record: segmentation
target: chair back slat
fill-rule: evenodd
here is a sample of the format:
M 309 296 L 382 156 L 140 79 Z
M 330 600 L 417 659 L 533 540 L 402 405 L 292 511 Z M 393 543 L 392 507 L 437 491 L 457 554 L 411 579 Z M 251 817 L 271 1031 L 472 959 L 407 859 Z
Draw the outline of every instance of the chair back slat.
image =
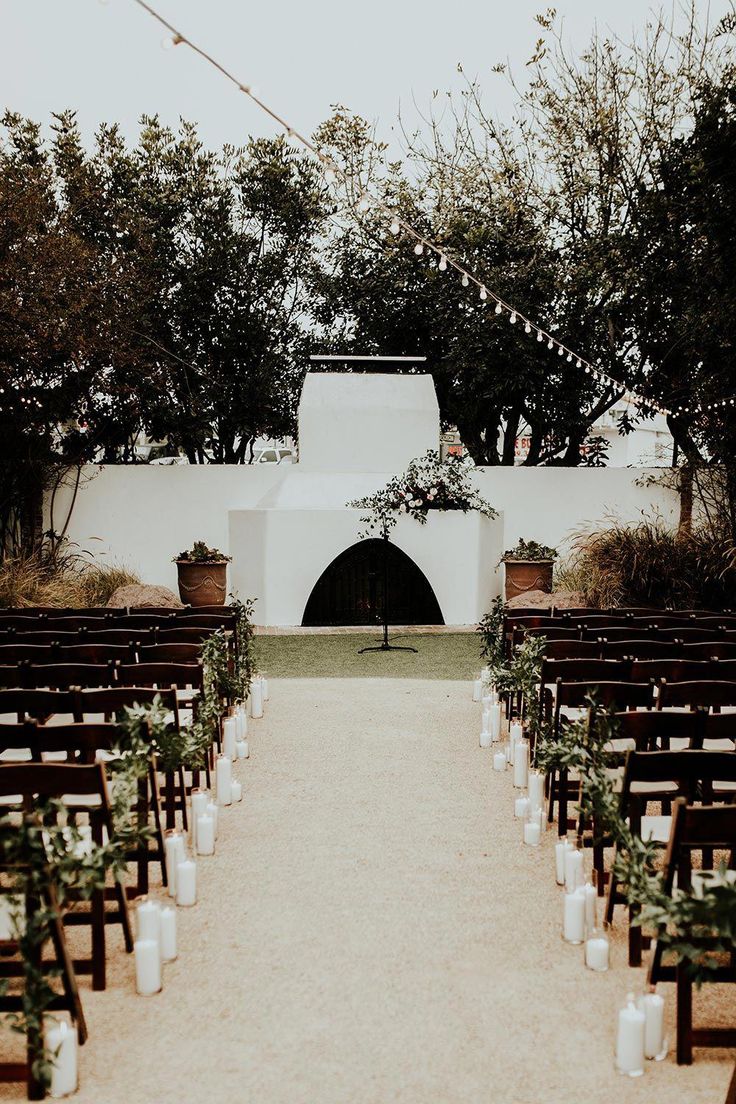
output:
M 608 707 L 614 706 L 620 710 L 636 708 L 651 708 L 653 704 L 653 685 L 615 681 L 569 682 L 558 681 L 556 685 L 556 704 L 559 711 L 560 706 L 579 707 L 586 706 L 588 697 L 593 693 L 599 704 Z
M 638 639 L 624 639 L 615 641 L 607 640 L 600 645 L 602 658 L 629 658 L 642 661 L 660 659 L 676 659 L 682 652 L 682 647 L 679 643 L 649 639 L 642 637 Z
M 132 665 L 121 665 L 118 669 L 118 682 L 124 686 L 151 686 L 170 687 L 175 686 L 180 690 L 188 687 L 201 690 L 203 686 L 203 668 L 201 664 L 157 663 L 145 662 Z
M 659 709 L 690 707 L 721 707 L 736 706 L 736 682 L 709 680 L 667 682 L 660 689 L 658 703 Z

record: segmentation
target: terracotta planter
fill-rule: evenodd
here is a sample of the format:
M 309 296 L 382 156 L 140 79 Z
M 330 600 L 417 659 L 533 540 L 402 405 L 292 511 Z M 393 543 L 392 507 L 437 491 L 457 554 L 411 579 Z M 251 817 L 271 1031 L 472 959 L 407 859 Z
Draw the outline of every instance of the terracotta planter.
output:
M 525 592 L 533 590 L 540 590 L 546 593 L 552 593 L 553 571 L 553 561 L 505 560 L 505 597 L 507 601 Z
M 181 560 L 177 562 L 179 594 L 183 603 L 193 606 L 224 604 L 227 591 L 227 562 L 219 561 L 209 561 L 195 562 Z

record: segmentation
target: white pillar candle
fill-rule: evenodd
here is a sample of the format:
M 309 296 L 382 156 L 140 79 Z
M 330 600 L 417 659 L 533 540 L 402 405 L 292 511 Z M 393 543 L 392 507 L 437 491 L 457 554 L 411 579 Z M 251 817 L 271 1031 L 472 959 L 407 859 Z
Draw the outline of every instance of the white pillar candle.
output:
M 563 937 L 567 943 L 578 944 L 583 943 L 585 932 L 585 898 L 581 888 L 571 892 L 565 892 L 563 904 Z
M 196 904 L 196 865 L 194 861 L 189 859 L 185 859 L 177 865 L 177 889 L 176 902 L 179 907 L 190 907 Z
M 232 760 L 236 757 L 237 722 L 235 716 L 229 716 L 224 718 L 222 728 L 222 752 Z
M 163 962 L 173 961 L 177 956 L 177 937 L 176 910 L 168 905 L 164 905 L 160 912 L 160 921 L 161 939 L 160 944 L 161 958 Z
M 645 1013 L 637 1008 L 634 1002 L 633 994 L 628 994 L 627 1003 L 619 1012 L 618 1017 L 616 1047 L 616 1065 L 619 1071 L 630 1076 L 640 1076 L 644 1071 Z
M 493 767 L 494 771 L 505 771 L 507 764 L 506 752 L 503 750 L 499 750 L 494 753 L 493 758 Z
M 158 945 L 160 941 L 160 906 L 157 902 L 147 897 L 141 897 L 136 904 L 135 915 L 137 940 L 145 942 L 152 941 Z
M 196 833 L 198 817 L 206 811 L 209 800 L 209 796 L 206 790 L 199 788 L 194 788 L 191 793 L 190 824 L 190 833 L 192 849 L 196 852 L 197 842 Z
M 565 888 L 568 893 L 572 892 L 583 884 L 583 854 L 577 848 L 571 847 L 565 854 Z
M 231 782 L 231 793 L 232 803 L 237 803 L 242 801 L 242 783 L 234 778 Z
M 216 785 L 217 803 L 222 806 L 231 804 L 232 800 L 231 792 L 232 770 L 231 760 L 228 757 L 221 754 L 216 758 Z
M 214 820 L 206 812 L 197 817 L 197 853 L 200 855 L 212 855 L 215 849 L 214 830 Z
M 514 816 L 518 819 L 523 819 L 527 816 L 530 805 L 529 797 L 521 795 L 523 796 L 516 797 L 514 803 Z
M 210 799 L 206 807 L 206 813 L 212 818 L 214 827 L 214 837 L 216 841 L 218 837 L 219 822 L 218 806 L 214 800 Z
M 167 888 L 169 896 L 175 897 L 176 893 L 176 866 L 183 856 L 180 850 L 180 843 L 183 850 L 183 841 L 181 835 L 177 829 L 170 829 L 165 832 L 164 839 L 164 843 L 165 863 L 167 875 Z
M 473 684 L 473 696 L 472 700 L 475 702 L 480 702 L 482 695 L 482 683 L 481 679 L 476 679 Z
M 265 675 L 261 675 L 262 693 L 262 697 L 264 703 L 270 700 L 270 691 L 269 680 Z
M 134 947 L 136 974 L 136 990 L 139 995 L 148 996 L 160 992 L 162 986 L 161 977 L 161 961 L 159 941 L 151 939 L 135 940 Z
M 245 739 L 247 732 L 247 713 L 245 705 L 243 703 L 239 703 L 236 708 L 235 719 L 236 717 L 237 737 L 239 739 Z
M 541 840 L 541 829 L 538 818 L 527 819 L 524 825 L 524 832 L 523 837 L 525 845 L 534 846 L 538 846 Z
M 49 1093 L 52 1098 L 60 1098 L 69 1096 L 76 1092 L 78 1087 L 78 1038 L 76 1026 L 64 1020 L 48 1017 L 44 1021 L 44 1034 L 45 1048 L 51 1057 L 52 1065 Z
M 665 1055 L 664 1030 L 664 999 L 652 989 L 640 998 L 639 1007 L 644 1013 L 645 1019 L 644 1052 L 646 1059 L 662 1059 Z
M 488 693 L 483 695 L 482 700 L 483 711 L 486 712 L 486 711 L 490 713 L 490 710 L 493 703 L 493 699 L 490 693 Z
M 482 728 L 479 739 L 479 746 L 482 748 L 487 748 L 491 746 L 491 736 L 489 730 L 486 728 Z
M 509 731 L 508 754 L 508 762 L 513 764 L 514 760 L 514 750 L 517 742 L 523 739 L 523 727 L 519 722 L 515 722 L 510 725 Z
M 501 705 L 497 702 L 491 706 L 490 715 L 490 729 L 492 742 L 496 742 L 500 739 L 501 733 Z
M 535 808 L 544 808 L 544 784 L 545 778 L 544 773 L 535 768 L 530 768 L 528 772 L 528 780 L 527 789 L 531 805 Z
M 482 715 L 482 731 L 486 732 L 490 732 L 490 709 L 484 709 Z
M 586 931 L 590 933 L 596 926 L 596 917 L 597 895 L 596 887 L 587 881 L 584 886 L 584 891 L 586 907 L 585 913 Z
M 529 746 L 528 742 L 522 739 L 516 743 L 514 751 L 514 771 L 513 784 L 515 788 L 526 788 L 528 780 L 529 752 Z
M 594 934 L 586 940 L 585 947 L 585 963 L 588 968 L 597 972 L 604 972 L 608 970 L 609 966 L 609 940 L 600 934 Z
M 238 759 L 242 759 L 249 758 L 249 747 L 247 739 L 240 739 L 236 741 L 236 753 Z
M 557 842 L 555 846 L 555 856 L 556 878 L 557 885 L 565 885 L 565 856 L 570 850 L 574 850 L 573 844 L 565 837 Z
M 250 694 L 250 716 L 254 718 L 259 718 L 263 716 L 263 704 L 262 685 L 259 679 L 255 679 L 251 681 Z

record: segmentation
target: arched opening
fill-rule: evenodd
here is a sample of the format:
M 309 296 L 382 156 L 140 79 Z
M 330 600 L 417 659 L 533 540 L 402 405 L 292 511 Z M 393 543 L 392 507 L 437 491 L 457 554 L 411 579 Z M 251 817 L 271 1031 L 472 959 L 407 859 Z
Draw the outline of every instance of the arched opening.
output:
M 384 610 L 384 554 L 387 557 L 388 599 L 389 620 L 393 624 L 445 624 L 439 605 L 427 578 L 410 557 L 394 544 L 380 539 L 368 539 L 351 546 L 334 559 L 315 584 L 305 608 L 302 622 L 303 626 L 373 625 L 382 623 Z

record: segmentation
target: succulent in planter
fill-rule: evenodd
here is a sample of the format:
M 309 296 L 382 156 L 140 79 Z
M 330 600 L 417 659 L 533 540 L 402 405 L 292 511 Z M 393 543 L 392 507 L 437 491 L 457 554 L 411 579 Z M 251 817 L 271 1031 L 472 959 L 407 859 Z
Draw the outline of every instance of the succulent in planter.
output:
M 507 601 L 521 594 L 534 590 L 540 590 L 546 593 L 552 593 L 553 575 L 553 565 L 557 555 L 557 549 L 536 542 L 520 539 L 512 549 L 505 551 L 501 561 L 505 566 L 505 596 Z
M 177 566 L 179 591 L 182 602 L 194 606 L 217 604 L 224 604 L 227 591 L 227 565 L 231 558 L 218 549 L 209 547 L 202 541 L 197 541 L 191 548 L 184 551 L 173 559 Z

